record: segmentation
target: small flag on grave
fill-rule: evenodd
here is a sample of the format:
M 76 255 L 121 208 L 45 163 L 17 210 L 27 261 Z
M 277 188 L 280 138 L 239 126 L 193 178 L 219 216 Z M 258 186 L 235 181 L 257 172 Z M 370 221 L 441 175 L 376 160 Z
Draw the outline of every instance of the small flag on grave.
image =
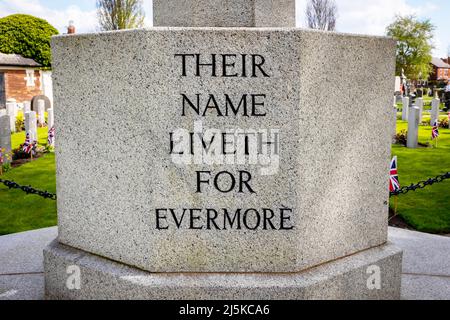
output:
M 52 127 L 48 130 L 48 144 L 49 146 L 53 146 L 54 145 L 55 137 L 55 129 L 56 128 Z
M 391 161 L 390 170 L 390 176 L 389 181 L 390 179 L 389 187 L 389 191 L 391 192 L 398 191 L 400 188 L 399 180 L 398 176 L 397 167 L 397 156 L 394 156 Z
M 26 137 L 24 144 L 22 146 L 22 150 L 26 153 L 31 153 L 31 152 L 33 148 L 33 143 L 31 141 L 30 134 L 28 133 L 27 132 Z
M 436 139 L 439 135 L 438 125 L 438 121 L 436 119 L 432 128 L 432 139 Z

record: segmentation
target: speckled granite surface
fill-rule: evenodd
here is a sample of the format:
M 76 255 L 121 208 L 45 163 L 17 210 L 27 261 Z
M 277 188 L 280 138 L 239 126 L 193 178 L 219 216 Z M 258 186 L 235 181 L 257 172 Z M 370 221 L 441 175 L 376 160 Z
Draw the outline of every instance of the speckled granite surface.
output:
M 156 272 L 295 272 L 385 243 L 387 239 L 388 194 L 386 188 L 390 151 L 390 126 L 393 82 L 395 42 L 387 38 L 356 36 L 294 29 L 246 28 L 151 28 L 153 29 L 53 37 L 53 69 L 55 116 L 58 137 L 56 145 L 59 237 L 61 243 L 145 270 Z M 279 165 L 274 175 L 262 175 L 261 165 L 237 164 L 175 164 L 170 154 L 169 133 L 179 129 L 194 130 L 194 121 L 201 121 L 202 128 L 231 129 L 276 129 L 279 133 Z M 221 102 L 225 93 L 234 98 L 247 94 L 265 94 L 264 104 L 256 107 L 266 116 L 218 116 L 217 111 L 209 109 L 205 116 L 199 116 L 189 108 L 182 117 L 181 93 L 194 99 L 199 93 L 202 107 L 207 104 L 205 96 L 212 93 Z M 196 192 L 196 172 L 202 170 L 237 172 L 242 169 L 251 172 L 253 193 L 240 192 L 221 193 L 206 184 L 202 193 Z M 242 75 L 241 54 L 246 54 L 246 76 L 231 77 L 213 76 L 209 67 L 201 67 L 201 76 L 195 76 L 194 56 L 189 56 L 184 75 L 179 54 L 201 53 L 202 64 L 216 54 L 218 60 L 223 53 L 236 54 L 234 67 Z M 220 219 L 224 219 L 223 207 L 233 212 L 250 210 L 247 223 L 258 228 L 207 228 L 207 209 L 217 210 Z M 264 229 L 262 213 L 266 207 L 275 213 L 274 223 L 279 226 L 283 209 L 290 218 L 284 221 L 292 228 L 281 230 Z M 267 75 L 258 68 L 252 77 L 251 54 Z M 165 218 L 158 220 L 156 211 L 163 207 Z M 168 229 L 157 229 L 159 220 Z M 193 222 L 204 229 L 192 229 Z M 377 90 L 368 90 L 375 82 Z

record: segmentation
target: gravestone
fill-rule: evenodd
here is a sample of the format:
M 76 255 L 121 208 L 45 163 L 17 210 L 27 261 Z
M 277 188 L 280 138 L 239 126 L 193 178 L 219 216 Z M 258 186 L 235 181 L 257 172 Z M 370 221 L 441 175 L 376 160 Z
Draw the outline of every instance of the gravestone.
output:
M 14 113 L 14 117 L 17 117 L 18 111 L 18 105 L 16 99 L 12 98 L 8 99 L 7 99 L 6 103 L 7 105 L 9 104 L 15 106 L 12 109 Z
M 53 108 L 51 108 L 47 110 L 48 116 L 47 115 L 48 127 L 49 129 L 53 127 L 54 125 L 54 113 Z
M 417 148 L 418 146 L 418 131 L 420 115 L 420 110 L 418 107 L 414 106 L 409 109 L 408 127 L 407 140 L 407 148 Z
M 9 163 L 9 158 L 5 155 L 11 152 L 11 134 L 10 121 L 10 117 L 7 115 L 0 115 L 0 149 L 5 149 L 3 155 L 3 163 Z
M 45 101 L 43 100 L 38 100 L 37 103 L 37 108 L 38 122 L 39 126 L 44 126 L 45 124 Z
M 439 116 L 440 99 L 438 98 L 434 98 L 432 101 L 432 107 L 430 113 L 430 117 L 431 117 L 430 121 L 430 125 L 433 126 L 435 121 L 438 120 Z
M 31 141 L 36 141 L 38 140 L 37 129 L 37 123 L 36 112 L 33 111 L 25 113 L 24 120 L 25 132 L 30 134 L 30 137 Z
M 397 120 L 397 115 L 398 109 L 397 102 L 397 98 L 398 97 L 394 96 L 393 106 L 392 110 L 393 114 L 393 120 L 391 121 L 392 125 L 392 143 L 394 143 L 396 142 Z
M 215 14 L 223 17 L 230 9 L 219 6 L 201 14 L 208 17 L 199 28 L 160 28 L 56 37 L 52 38 L 55 116 L 58 126 L 57 165 L 58 237 L 44 252 L 46 294 L 48 298 L 67 299 L 113 298 L 168 299 L 225 299 L 400 298 L 401 252 L 387 242 L 388 193 L 387 186 L 391 133 L 386 123 L 393 120 L 385 105 L 392 104 L 392 76 L 395 70 L 395 41 L 387 38 L 346 35 L 287 28 L 212 28 L 207 25 Z M 181 15 L 181 9 L 196 13 L 203 1 L 175 0 L 170 14 Z M 160 1 L 155 1 L 155 16 L 161 25 L 170 15 Z M 67 284 L 69 269 L 81 275 L 79 289 Z M 235 0 L 236 10 L 251 16 L 256 8 Z M 294 19 L 295 11 L 290 9 L 283 13 Z M 107 137 L 108 143 L 99 143 L 99 137 Z M 378 90 L 366 91 L 375 82 Z
M 11 132 L 15 132 L 16 131 L 15 127 L 16 117 L 15 115 L 16 111 L 16 103 L 14 102 L 7 102 L 6 105 L 6 113 L 10 118 L 10 126 Z
M 408 97 L 403 97 L 402 104 L 403 102 L 402 111 L 402 119 L 403 121 L 407 121 L 408 119 L 408 113 L 410 102 L 410 98 Z
M 419 123 L 421 123 L 422 122 L 423 112 L 424 101 L 423 98 L 420 98 L 416 99 L 416 104 L 419 109 Z
M 26 101 L 22 104 L 24 105 L 23 111 L 23 115 L 24 114 L 31 111 L 31 103 L 30 101 Z
M 38 102 L 39 100 L 43 100 L 45 103 L 45 111 L 52 107 L 51 101 L 50 100 L 47 96 L 43 95 L 36 95 L 38 96 L 34 96 L 31 101 L 31 110 L 37 112 L 38 112 Z

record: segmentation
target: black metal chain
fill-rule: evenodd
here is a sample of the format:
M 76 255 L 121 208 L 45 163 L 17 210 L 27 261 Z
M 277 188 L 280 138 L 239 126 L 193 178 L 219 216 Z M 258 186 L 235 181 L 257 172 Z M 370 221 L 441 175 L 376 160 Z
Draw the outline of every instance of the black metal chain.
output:
M 47 191 L 38 190 L 30 186 L 22 186 L 13 181 L 6 180 L 0 179 L 0 182 L 10 189 L 18 189 L 28 194 L 32 194 L 40 196 L 47 199 L 56 200 L 56 194 L 50 193 Z
M 390 197 L 393 196 L 407 193 L 410 191 L 414 191 L 418 189 L 422 189 L 428 186 L 430 186 L 436 183 L 438 183 L 450 178 L 450 172 L 441 175 L 439 175 L 433 178 L 429 178 L 428 180 L 421 181 L 415 184 L 412 184 L 408 186 L 405 186 L 396 191 L 394 191 L 390 192 Z

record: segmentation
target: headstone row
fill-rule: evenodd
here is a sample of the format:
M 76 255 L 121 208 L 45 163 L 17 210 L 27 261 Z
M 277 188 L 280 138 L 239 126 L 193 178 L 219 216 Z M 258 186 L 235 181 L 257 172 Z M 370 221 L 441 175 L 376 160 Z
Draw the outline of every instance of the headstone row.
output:
M 16 113 L 17 106 L 15 102 L 9 101 L 6 106 L 6 109 L 0 109 L 0 149 L 4 149 L 3 156 L 3 164 L 9 161 L 6 155 L 11 152 L 11 133 L 16 132 Z M 38 112 L 32 111 L 30 102 L 25 102 L 23 110 L 24 112 L 24 120 L 25 132 L 30 133 L 30 139 L 37 141 L 38 139 L 38 133 L 37 129 L 38 125 L 45 125 L 45 102 L 42 100 L 38 100 Z M 48 129 L 52 128 L 54 125 L 54 117 L 53 108 L 47 109 L 48 117 Z

